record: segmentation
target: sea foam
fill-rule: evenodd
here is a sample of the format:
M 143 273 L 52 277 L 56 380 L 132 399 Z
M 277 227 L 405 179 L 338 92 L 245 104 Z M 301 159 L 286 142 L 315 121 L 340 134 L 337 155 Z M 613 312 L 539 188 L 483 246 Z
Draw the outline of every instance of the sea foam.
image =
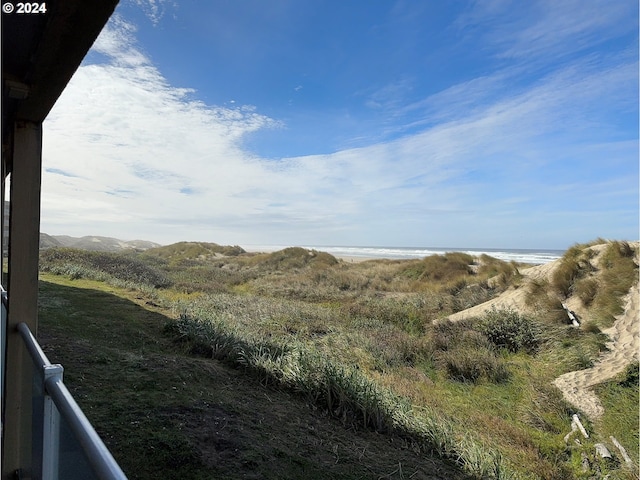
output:
M 560 250 L 532 249 L 514 249 L 470 248 L 464 249 L 458 248 L 414 247 L 382 247 L 360 246 L 326 246 L 300 245 L 301 247 L 326 252 L 338 257 L 402 259 L 418 259 L 437 254 L 441 255 L 448 252 L 461 252 L 476 256 L 485 254 L 504 261 L 512 261 L 531 264 L 543 264 L 557 260 L 563 255 L 564 251 Z M 251 251 L 274 252 L 288 247 L 286 246 L 267 245 L 269 246 L 247 246 L 246 249 Z

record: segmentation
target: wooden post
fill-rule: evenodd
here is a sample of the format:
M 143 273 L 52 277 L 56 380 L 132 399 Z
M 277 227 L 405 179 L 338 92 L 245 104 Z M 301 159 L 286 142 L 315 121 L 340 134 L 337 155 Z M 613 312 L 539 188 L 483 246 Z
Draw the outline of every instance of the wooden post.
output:
M 17 121 L 14 130 L 14 141 L 10 196 L 11 205 L 7 291 L 8 295 L 5 412 L 2 472 L 2 479 L 14 478 L 15 471 L 20 471 L 23 477 L 31 476 L 31 440 L 32 364 L 16 327 L 18 323 L 25 322 L 36 335 L 37 329 L 38 267 L 39 241 L 42 140 L 42 123 Z

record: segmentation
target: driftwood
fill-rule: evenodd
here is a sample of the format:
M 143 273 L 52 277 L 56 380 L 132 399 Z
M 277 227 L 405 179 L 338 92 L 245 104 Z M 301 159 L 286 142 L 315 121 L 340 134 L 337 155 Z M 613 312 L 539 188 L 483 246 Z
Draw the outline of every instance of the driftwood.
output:
M 572 415 L 571 430 L 564 438 L 565 443 L 568 443 L 569 439 L 575 432 L 579 430 L 585 438 L 590 438 L 584 427 L 579 419 L 577 414 Z M 575 439 L 576 444 L 580 445 L 580 441 L 577 439 Z
M 581 422 L 577 414 L 573 414 L 572 419 L 584 437 L 585 438 L 589 438 L 589 436 Z
M 625 462 L 628 466 L 632 466 L 634 464 L 633 463 L 631 459 L 628 455 L 624 447 L 619 443 L 615 437 L 611 436 L 610 437 L 610 438 L 613 444 L 619 449 L 621 454 L 625 461 Z
M 608 449 L 605 445 L 601 443 L 596 443 L 595 446 L 596 452 L 601 458 L 606 459 L 612 459 L 612 455 Z

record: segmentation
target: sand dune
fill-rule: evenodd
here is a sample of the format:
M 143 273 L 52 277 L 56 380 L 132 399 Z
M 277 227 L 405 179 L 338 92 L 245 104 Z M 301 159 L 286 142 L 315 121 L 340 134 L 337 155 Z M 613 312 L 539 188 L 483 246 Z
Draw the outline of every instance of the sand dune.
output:
M 532 308 L 526 305 L 526 283 L 530 281 L 546 279 L 550 279 L 554 269 L 559 265 L 559 260 L 541 265 L 536 266 L 521 270 L 520 273 L 524 277 L 522 284 L 519 288 L 511 287 L 507 290 L 497 297 L 484 303 L 456 313 L 449 316 L 449 320 L 454 321 L 480 316 L 493 308 L 511 308 L 519 311 L 532 313 Z
M 564 374 L 557 378 L 554 383 L 563 393 L 565 399 L 592 418 L 598 418 L 605 411 L 597 397 L 590 388 L 611 378 L 624 370 L 627 365 L 639 357 L 640 341 L 640 316 L 639 312 L 640 292 L 637 282 L 626 296 L 624 313 L 617 317 L 613 326 L 603 332 L 611 338 L 608 344 L 609 351 L 602 355 L 594 367 Z M 449 316 L 450 320 L 455 321 L 478 316 L 493 308 L 511 308 L 523 313 L 533 313 L 533 308 L 525 304 L 527 282 L 544 279 L 550 279 L 560 262 L 558 261 L 522 270 L 523 280 L 519 288 L 511 287 L 501 295 L 487 302 Z M 583 308 L 578 298 L 569 298 L 565 302 L 570 309 L 574 310 L 581 316 Z M 600 254 L 607 245 L 603 244 L 592 247 L 597 253 L 593 261 L 594 265 L 598 265 Z

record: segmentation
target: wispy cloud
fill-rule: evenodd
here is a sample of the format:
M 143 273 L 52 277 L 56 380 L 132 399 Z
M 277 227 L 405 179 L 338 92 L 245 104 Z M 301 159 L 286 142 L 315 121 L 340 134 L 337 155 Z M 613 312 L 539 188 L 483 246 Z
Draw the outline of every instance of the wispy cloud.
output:
M 487 47 L 493 48 L 497 57 L 520 59 L 530 63 L 538 57 L 545 57 L 547 61 L 554 57 L 566 57 L 592 46 L 603 43 L 637 28 L 638 7 L 637 2 L 629 1 L 611 2 L 607 0 L 565 0 L 560 2 L 552 0 L 545 0 L 534 2 L 521 2 L 514 0 L 495 0 L 491 1 L 476 1 L 456 20 L 456 26 L 462 30 L 471 30 L 476 31 L 482 26 L 482 38 Z
M 78 176 L 63 170 L 55 168 L 46 168 L 45 171 L 52 174 L 60 175 L 65 177 L 69 177 L 73 178 Z
M 133 236 L 164 242 L 190 238 L 233 243 L 356 243 L 417 244 L 431 238 L 433 244 L 469 246 L 467 238 L 471 230 L 483 245 L 557 246 L 561 234 L 547 235 L 544 230 L 563 222 L 570 231 L 590 211 L 592 231 L 610 224 L 607 215 L 632 216 L 637 198 L 637 135 L 620 128 L 621 113 L 637 114 L 637 58 L 632 53 L 606 59 L 582 59 L 569 62 L 528 82 L 519 82 L 518 67 L 503 68 L 413 102 L 399 100 L 412 85 L 408 79 L 378 90 L 369 100 L 393 113 L 398 121 L 389 127 L 391 140 L 328 154 L 269 160 L 247 152 L 242 145 L 249 133 L 278 126 L 280 122 L 263 115 L 253 106 L 230 108 L 208 105 L 197 100 L 197 91 L 172 86 L 136 45 L 134 27 L 115 16 L 93 47 L 109 60 L 81 66 L 46 122 L 43 189 L 43 228 L 53 233 L 102 234 L 128 239 Z M 514 56 L 554 49 L 570 35 L 563 31 L 554 37 L 535 20 L 521 39 L 513 28 L 499 45 L 503 56 Z M 579 28 L 599 31 L 614 20 L 591 24 L 581 13 L 572 35 L 594 42 L 594 33 L 576 33 Z M 489 14 L 485 3 L 479 4 L 459 24 L 467 24 Z M 620 162 L 620 168 L 611 168 L 611 162 Z
M 392 110 L 407 102 L 406 101 L 407 94 L 412 90 L 412 85 L 413 81 L 408 78 L 403 78 L 403 79 L 396 81 L 377 89 L 369 95 L 365 103 L 368 107 L 376 109 L 382 108 L 386 110 Z

